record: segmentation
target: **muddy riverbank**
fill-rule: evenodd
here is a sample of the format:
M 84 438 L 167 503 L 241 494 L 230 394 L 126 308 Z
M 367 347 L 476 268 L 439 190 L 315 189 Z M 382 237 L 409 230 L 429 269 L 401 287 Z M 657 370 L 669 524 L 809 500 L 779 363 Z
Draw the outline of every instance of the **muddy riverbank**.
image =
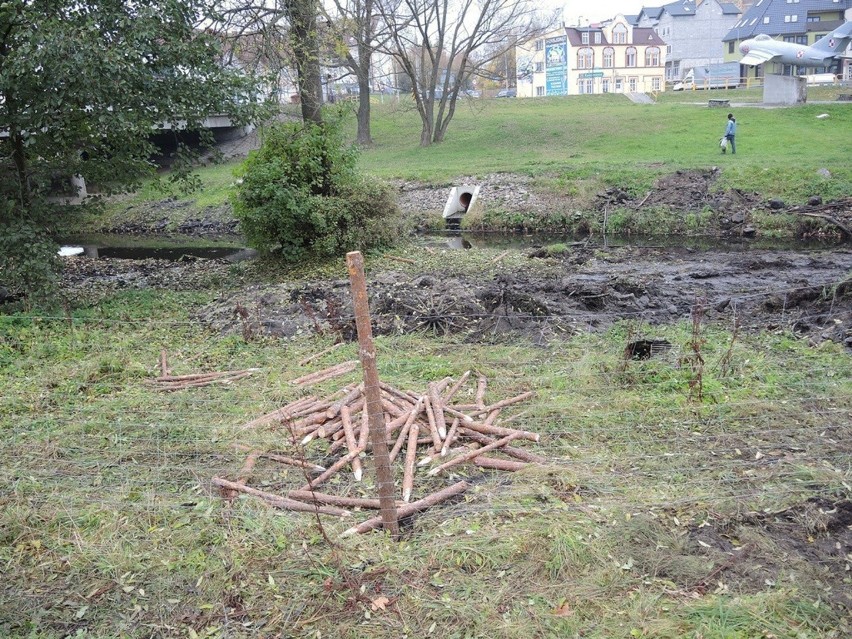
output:
M 830 339 L 852 349 L 852 249 L 842 248 L 829 250 L 713 249 L 610 247 L 570 247 L 554 256 L 535 249 L 519 251 L 511 267 L 496 263 L 490 268 L 469 273 L 435 257 L 435 250 L 416 246 L 407 251 L 415 264 L 401 264 L 385 260 L 370 264 L 368 282 L 375 334 L 427 331 L 437 335 L 454 334 L 473 340 L 520 336 L 541 343 L 586 331 L 599 331 L 626 319 L 650 326 L 685 320 L 699 307 L 705 319 L 750 331 L 788 330 L 815 343 Z M 98 260 L 70 257 L 64 273 L 64 289 L 74 299 L 93 299 L 112 291 L 135 288 L 186 290 L 213 287 L 228 291 L 193 315 L 196 321 L 221 334 L 242 332 L 286 338 L 310 332 L 338 333 L 346 340 L 354 337 L 348 282 L 344 279 L 318 280 L 271 284 L 258 283 L 250 267 L 243 267 L 236 281 L 233 265 L 217 260 L 164 261 L 158 260 Z M 465 252 L 468 259 L 491 262 L 495 252 L 481 251 L 481 257 L 471 256 L 477 250 Z

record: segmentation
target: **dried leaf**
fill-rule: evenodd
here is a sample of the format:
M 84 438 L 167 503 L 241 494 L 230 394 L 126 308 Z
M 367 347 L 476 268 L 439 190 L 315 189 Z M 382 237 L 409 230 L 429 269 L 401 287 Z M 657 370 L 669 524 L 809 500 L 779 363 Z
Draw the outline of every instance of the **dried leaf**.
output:
M 386 596 L 381 596 L 371 601 L 371 609 L 374 611 L 385 610 L 386 606 L 390 601 Z
M 573 616 L 574 612 L 567 602 L 566 602 L 554 610 L 552 614 L 559 617 L 568 617 Z

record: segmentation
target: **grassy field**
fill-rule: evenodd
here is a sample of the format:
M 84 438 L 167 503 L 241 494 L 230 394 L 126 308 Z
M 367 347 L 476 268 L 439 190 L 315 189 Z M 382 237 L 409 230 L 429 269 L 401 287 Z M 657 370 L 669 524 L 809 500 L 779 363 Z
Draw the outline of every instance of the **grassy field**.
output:
M 679 170 L 721 168 L 718 189 L 738 189 L 768 198 L 779 197 L 791 203 L 801 203 L 814 194 L 832 200 L 852 193 L 852 104 L 835 100 L 840 88 L 811 89 L 811 104 L 787 108 L 762 108 L 760 90 L 662 93 L 654 105 L 635 105 L 620 95 L 573 96 L 564 98 L 467 100 L 460 102 L 444 143 L 424 148 L 419 147 L 420 120 L 408 100 L 374 103 L 372 128 L 375 146 L 362 152 L 360 166 L 367 173 L 386 179 L 406 179 L 441 185 L 463 176 L 482 176 L 493 173 L 517 173 L 534 177 L 537 188 L 563 196 L 567 210 L 589 208 L 597 192 L 613 186 L 634 191 L 645 190 L 659 177 Z M 234 185 L 238 162 L 200 168 L 202 191 L 188 196 L 172 195 L 187 207 L 169 211 L 174 220 L 205 215 L 205 208 L 224 206 Z M 107 207 L 73 223 L 79 228 L 107 218 L 115 226 L 135 216 L 146 216 L 144 203 L 163 199 L 166 195 L 150 186 L 131 196 L 114 199 Z M 707 97 L 729 98 L 738 122 L 738 155 L 721 155 L 717 144 L 724 130 L 728 109 L 707 108 Z M 830 177 L 819 174 L 820 169 L 829 169 Z
M 689 323 L 652 327 L 630 322 L 541 347 L 519 340 L 478 343 L 416 335 L 377 338 L 381 379 L 402 388 L 425 389 L 425 383 L 471 370 L 488 378 L 488 402 L 531 390 L 536 392 L 518 426 L 542 433 L 542 443 L 531 447 L 549 461 L 510 476 L 463 467 L 419 491 L 471 476 L 477 485 L 462 500 L 433 509 L 407 523 L 401 544 L 379 534 L 337 539 L 352 522 L 276 512 L 250 496 L 228 504 L 209 483 L 213 476 L 236 477 L 245 457 L 234 444 L 300 455 L 279 429 L 243 430 L 241 424 L 306 393 L 287 380 L 358 355 L 353 344 L 302 367 L 296 362 L 329 346 L 328 337 L 305 336 L 283 341 L 214 334 L 195 321 L 193 311 L 231 288 L 266 276 L 244 265 L 210 290 L 125 292 L 55 317 L 23 313 L 0 318 L 0 416 L 3 426 L 0 528 L 0 637 L 505 637 L 838 638 L 849 635 L 847 558 L 824 545 L 843 538 L 830 511 L 852 493 L 849 455 L 852 361 L 837 344 L 813 348 L 781 331 L 735 335 L 725 326 L 704 326 L 697 337 Z M 160 349 L 167 348 L 174 374 L 254 367 L 260 372 L 234 384 L 163 394 L 146 382 L 157 374 Z M 258 464 L 250 484 L 278 493 L 304 481 L 300 473 L 268 462 Z M 625 342 L 644 333 L 671 341 L 672 353 L 643 362 L 622 359 Z M 470 254 L 431 255 L 414 249 L 406 253 L 422 264 L 439 260 L 445 268 L 473 268 Z M 362 485 L 337 475 L 328 491 L 367 496 L 375 494 L 370 467 Z M 323 397 L 358 378 L 352 374 L 309 390 Z M 703 357 L 702 401 L 695 396 L 694 345 Z M 495 249 L 482 251 L 479 268 L 492 273 Z M 370 276 L 400 264 L 371 258 Z M 324 460 L 322 444 L 305 448 L 307 459 Z M 328 276 L 345 277 L 343 264 L 326 264 Z
M 323 397 L 358 379 L 354 373 L 305 391 L 289 383 L 298 376 L 359 355 L 352 343 L 303 367 L 297 362 L 330 346 L 330 336 L 301 334 L 281 340 L 215 332 L 199 322 L 195 312 L 236 288 L 267 283 L 347 278 L 342 260 L 284 270 L 264 264 L 231 265 L 196 291 L 126 290 L 92 303 L 70 301 L 62 311 L 0 313 L 0 637 L 42 639 L 73 637 L 112 638 L 501 638 L 840 639 L 851 635 L 852 505 L 852 361 L 844 347 L 827 341 L 816 347 L 791 335 L 783 321 L 763 329 L 680 322 L 652 327 L 632 320 L 540 346 L 521 339 L 480 341 L 406 334 L 376 338 L 381 379 L 400 388 L 425 390 L 426 383 L 470 371 L 488 377 L 487 402 L 534 390 L 517 425 L 542 434 L 540 444 L 523 443 L 548 461 L 511 475 L 460 465 L 448 476 L 417 485 L 422 492 L 468 477 L 475 485 L 463 498 L 404 521 L 404 539 L 397 543 L 378 533 L 339 539 L 353 521 L 278 512 L 253 497 L 224 501 L 210 479 L 237 476 L 246 456 L 237 445 L 325 461 L 327 450 L 318 441 L 299 451 L 279 429 L 243 430 L 243 423 L 309 392 Z M 440 182 L 495 171 L 523 172 L 557 192 L 639 182 L 679 169 L 722 165 L 725 184 L 796 199 L 813 190 L 815 170 L 828 166 L 833 176 L 817 184 L 826 194 L 847 195 L 852 181 L 852 105 L 830 104 L 779 110 L 737 105 L 740 153 L 732 159 L 715 151 L 726 111 L 702 107 L 695 96 L 680 94 L 643 107 L 612 96 L 557 100 L 485 100 L 462 107 L 444 145 L 420 150 L 417 116 L 394 104 L 377 105 L 376 147 L 363 153 L 363 168 L 374 175 Z M 498 260 L 503 248 L 435 253 L 412 245 L 403 251 L 416 265 L 367 255 L 368 277 L 461 272 L 496 279 L 530 261 L 517 252 Z M 167 349 L 174 374 L 258 367 L 252 378 L 166 394 L 152 386 L 161 349 Z M 204 196 L 175 216 L 222 204 L 231 185 L 233 164 L 203 170 Z M 300 473 L 263 460 L 252 473 L 251 485 L 279 493 L 304 482 Z M 672 351 L 645 361 L 624 359 L 625 344 L 639 335 L 669 340 Z M 332 479 L 328 491 L 374 497 L 372 467 L 358 484 L 345 472 Z M 136 195 L 135 205 L 160 196 L 150 191 Z M 837 312 L 848 306 L 848 295 L 838 297 Z M 462 397 L 473 398 L 475 384 L 466 385 Z

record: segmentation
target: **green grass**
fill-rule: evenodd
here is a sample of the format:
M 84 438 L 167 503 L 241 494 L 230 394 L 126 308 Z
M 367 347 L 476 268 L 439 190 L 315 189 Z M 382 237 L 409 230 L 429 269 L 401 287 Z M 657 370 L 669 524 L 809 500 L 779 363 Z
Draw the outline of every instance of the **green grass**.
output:
M 782 108 L 763 108 L 760 89 L 660 94 L 657 105 L 634 105 L 621 95 L 572 96 L 563 98 L 477 100 L 460 102 L 444 143 L 420 148 L 420 120 L 409 100 L 373 104 L 372 132 L 376 145 L 363 151 L 359 164 L 365 172 L 384 178 L 407 179 L 447 186 L 463 176 L 482 176 L 493 173 L 516 173 L 535 177 L 535 187 L 566 197 L 566 209 L 589 207 L 598 191 L 614 185 L 634 193 L 645 193 L 657 177 L 679 170 L 718 167 L 722 170 L 719 188 L 738 189 L 799 203 L 816 194 L 832 200 L 852 192 L 852 105 L 840 102 L 813 104 L 818 99 L 832 100 L 839 89 L 821 88 L 811 91 L 811 104 Z M 193 195 L 174 197 L 188 206 L 170 211 L 173 221 L 203 215 L 205 208 L 225 205 L 233 186 L 237 162 L 200 168 L 203 189 Z M 107 205 L 106 214 L 114 226 L 124 220 L 146 215 L 144 204 L 167 197 L 150 184 L 131 197 L 117 198 Z M 738 121 L 738 154 L 722 156 L 718 148 L 727 110 L 706 107 L 707 96 L 730 98 Z M 162 217 L 162 210 L 149 211 L 151 219 Z M 818 171 L 827 167 L 832 175 L 824 178 Z M 92 224 L 91 216 L 76 226 Z
M 329 346 L 328 338 L 305 336 L 284 342 L 210 333 L 193 319 L 193 310 L 215 297 L 215 292 L 174 293 L 126 292 L 58 318 L 24 314 L 0 316 L 0 486 L 0 635 L 7 637 L 416 637 L 753 637 L 840 638 L 850 627 L 831 603 L 827 585 L 842 580 L 842 559 L 825 567 L 800 549 L 828 542 L 817 520 L 772 536 L 773 518 L 757 524 L 753 519 L 816 498 L 850 497 L 849 412 L 852 407 L 852 360 L 835 344 L 813 348 L 784 334 L 747 334 L 733 341 L 724 326 L 705 327 L 705 402 L 689 401 L 690 369 L 679 362 L 691 334 L 689 325 L 644 327 L 629 323 L 539 348 L 521 340 L 483 344 L 413 335 L 376 338 L 381 379 L 401 387 L 424 389 L 426 382 L 470 370 L 487 376 L 489 402 L 533 388 L 537 393 L 520 425 L 543 434 L 538 450 L 550 463 L 512 475 L 487 475 L 458 503 L 437 507 L 414 519 L 399 545 L 378 534 L 336 540 L 349 523 L 323 519 L 329 545 L 312 517 L 272 511 L 252 497 L 228 505 L 209 485 L 212 476 L 235 476 L 243 461 L 233 444 L 288 451 L 280 430 L 241 431 L 240 424 L 304 393 L 287 382 L 306 371 L 296 362 Z M 161 394 L 145 383 L 156 374 L 159 350 L 166 347 L 175 374 L 259 366 L 259 374 L 232 385 Z M 626 339 L 646 330 L 676 345 L 672 354 L 640 363 L 621 360 Z M 274 491 L 302 482 L 298 472 L 259 462 L 250 483 Z M 369 467 L 367 481 L 357 486 L 340 474 L 330 489 L 370 496 L 374 491 Z M 352 343 L 310 365 L 311 370 L 358 356 Z M 315 389 L 325 395 L 357 377 L 348 376 Z M 442 484 L 476 473 L 462 465 Z M 371 606 L 381 596 L 389 598 L 384 610 Z M 318 460 L 322 445 L 307 450 Z M 372 273 L 383 263 L 369 260 Z

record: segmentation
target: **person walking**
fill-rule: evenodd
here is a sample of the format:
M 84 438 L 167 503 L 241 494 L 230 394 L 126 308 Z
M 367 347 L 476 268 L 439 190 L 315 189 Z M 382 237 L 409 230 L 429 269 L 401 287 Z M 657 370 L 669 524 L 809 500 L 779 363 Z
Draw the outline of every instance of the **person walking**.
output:
M 735 141 L 736 129 L 736 121 L 733 114 L 729 113 L 727 117 L 728 119 L 724 136 L 728 141 L 731 148 L 732 154 L 736 153 Z M 722 153 L 726 153 L 726 149 L 723 146 Z

